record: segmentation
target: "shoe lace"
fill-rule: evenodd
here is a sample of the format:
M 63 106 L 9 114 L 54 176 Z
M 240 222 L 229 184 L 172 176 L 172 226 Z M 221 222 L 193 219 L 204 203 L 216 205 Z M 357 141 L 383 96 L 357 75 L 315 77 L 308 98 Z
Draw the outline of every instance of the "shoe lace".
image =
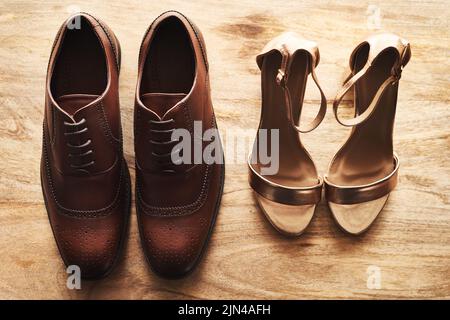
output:
M 90 158 L 92 160 L 89 160 L 88 156 L 93 154 L 93 150 L 87 147 L 91 146 L 92 141 L 89 139 L 83 141 L 80 136 L 88 131 L 85 118 L 79 120 L 81 121 L 70 123 L 72 122 L 63 122 L 67 130 L 64 134 L 69 141 L 66 142 L 67 147 L 73 151 L 69 152 L 68 156 L 70 164 L 70 167 L 80 172 L 89 173 L 88 168 L 94 165 L 95 161 Z
M 172 134 L 175 130 L 174 126 L 175 122 L 173 118 L 165 120 L 149 120 L 149 130 L 150 136 L 149 143 L 154 147 L 151 155 L 154 161 L 158 166 L 161 171 L 167 173 L 173 173 L 177 171 L 173 167 L 182 163 L 180 162 L 172 162 L 172 155 L 182 151 L 180 148 L 174 149 L 175 144 L 179 142 L 179 140 L 172 140 Z

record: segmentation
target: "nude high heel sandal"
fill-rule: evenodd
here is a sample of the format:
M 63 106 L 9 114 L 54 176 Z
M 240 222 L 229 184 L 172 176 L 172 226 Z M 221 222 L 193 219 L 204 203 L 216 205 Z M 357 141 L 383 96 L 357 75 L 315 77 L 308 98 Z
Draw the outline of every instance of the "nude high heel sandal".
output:
M 393 34 L 380 34 L 372 36 L 358 46 L 351 55 L 350 62 L 351 74 L 337 95 L 333 105 L 335 117 L 340 124 L 352 128 L 349 138 L 333 158 L 329 167 L 328 174 L 324 177 L 325 189 L 325 196 L 331 211 L 337 223 L 346 231 L 352 234 L 359 234 L 367 230 L 384 207 L 390 193 L 397 184 L 399 164 L 398 156 L 393 152 L 393 130 L 399 81 L 403 67 L 407 64 L 411 56 L 410 46 L 407 41 Z M 338 107 L 344 96 L 353 87 L 354 95 L 355 117 L 350 119 L 341 119 L 338 115 Z
M 283 234 L 291 236 L 300 235 L 308 225 L 312 218 L 316 205 L 321 199 L 322 181 L 317 172 L 315 164 L 301 142 L 299 134 L 308 132 L 316 128 L 324 118 L 326 111 L 326 99 L 322 90 L 319 85 L 314 71 L 319 62 L 319 53 L 316 43 L 305 40 L 292 33 L 285 33 L 269 42 L 263 50 L 257 57 L 257 63 L 262 73 L 262 108 L 259 129 L 279 130 L 279 162 L 278 171 L 274 174 L 268 175 L 264 174 L 264 167 L 258 153 L 255 148 L 249 159 L 249 182 L 255 193 L 256 199 L 263 212 L 274 227 Z M 321 94 L 321 103 L 319 111 L 315 119 L 307 127 L 300 127 L 299 123 L 307 80 L 310 73 Z M 273 153 L 277 150 L 268 137 L 267 142 L 267 149 Z M 258 134 L 255 143 L 255 147 L 261 147 Z

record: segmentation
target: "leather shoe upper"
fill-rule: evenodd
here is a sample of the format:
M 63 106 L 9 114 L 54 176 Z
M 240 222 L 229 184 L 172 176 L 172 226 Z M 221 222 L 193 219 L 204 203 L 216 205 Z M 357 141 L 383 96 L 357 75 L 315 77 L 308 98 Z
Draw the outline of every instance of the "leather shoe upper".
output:
M 222 192 L 224 169 L 223 158 L 220 140 L 217 133 L 214 139 L 205 139 L 205 133 L 210 129 L 217 130 L 210 94 L 207 59 L 204 42 L 201 34 L 195 25 L 183 15 L 177 12 L 170 11 L 161 15 L 152 23 L 143 39 L 139 60 L 138 80 L 136 92 L 135 113 L 136 196 L 136 205 L 143 249 L 153 270 L 164 277 L 179 277 L 192 270 L 198 261 L 210 235 L 218 209 Z M 181 128 L 189 136 L 187 145 L 191 146 L 191 153 L 186 155 L 191 161 L 178 162 L 173 160 L 172 154 L 177 151 L 180 140 L 174 140 L 173 131 Z M 217 153 L 211 153 L 221 161 L 207 162 L 202 155 L 209 146 L 214 146 Z
M 118 82 L 120 63 L 120 48 L 117 39 L 106 25 L 89 14 L 81 13 L 69 18 L 61 27 L 55 40 L 50 59 L 47 74 L 41 175 L 43 192 L 48 214 L 56 241 L 62 257 L 66 265 L 79 265 L 83 278 L 92 278 L 104 275 L 110 270 L 117 259 L 118 253 L 124 237 L 129 214 L 130 192 L 130 182 L 128 170 L 123 157 L 118 90 Z

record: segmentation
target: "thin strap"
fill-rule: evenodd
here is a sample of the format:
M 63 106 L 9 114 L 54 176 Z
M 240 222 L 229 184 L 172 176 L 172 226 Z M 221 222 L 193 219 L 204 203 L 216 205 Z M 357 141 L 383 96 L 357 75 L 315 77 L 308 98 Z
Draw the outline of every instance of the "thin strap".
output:
M 318 204 L 321 199 L 323 180 L 319 177 L 316 185 L 305 187 L 291 187 L 278 184 L 271 181 L 262 175 L 251 165 L 249 156 L 248 168 L 249 166 L 249 183 L 253 190 L 265 198 L 279 203 L 291 205 L 305 205 Z
M 348 186 L 336 185 L 329 181 L 327 176 L 324 176 L 325 196 L 328 201 L 339 204 L 354 204 L 371 201 L 382 197 L 390 193 L 394 189 L 398 182 L 399 161 L 398 157 L 394 152 L 394 157 L 393 161 L 394 169 L 390 174 L 383 178 L 374 182 L 368 184 L 355 186 Z
M 403 67 L 407 62 L 406 53 L 407 55 L 407 49 L 405 48 L 400 59 L 394 65 L 391 71 L 391 75 L 385 80 L 377 91 L 371 102 L 365 111 L 359 115 L 353 118 L 345 120 L 338 117 L 338 108 L 344 96 L 367 72 L 370 68 L 371 64 L 369 60 L 362 69 L 354 75 L 346 79 L 348 79 L 338 93 L 333 103 L 333 110 L 335 117 L 340 124 L 349 127 L 361 124 L 370 118 L 376 108 L 381 97 L 390 84 L 394 85 L 400 80 Z
M 315 73 L 315 59 L 311 54 L 311 75 L 316 85 L 320 92 L 321 96 L 321 103 L 320 108 L 315 118 L 304 128 L 299 127 L 295 122 L 293 114 L 291 93 L 287 85 L 287 77 L 286 73 L 287 61 L 283 60 L 276 79 L 278 84 L 282 87 L 285 97 L 285 103 L 287 110 L 287 115 L 292 125 L 298 132 L 302 133 L 306 133 L 311 131 L 315 129 L 321 123 L 325 116 L 327 107 L 327 101 L 323 91 L 318 81 L 317 77 Z M 285 58 L 285 55 L 282 56 Z

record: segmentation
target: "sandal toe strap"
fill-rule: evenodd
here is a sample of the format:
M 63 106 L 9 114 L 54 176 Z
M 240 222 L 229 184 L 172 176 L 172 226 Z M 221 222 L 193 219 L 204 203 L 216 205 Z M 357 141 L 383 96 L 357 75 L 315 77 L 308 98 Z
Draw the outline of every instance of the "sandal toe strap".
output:
M 252 189 L 260 195 L 269 200 L 284 204 L 293 205 L 310 205 L 319 203 L 321 199 L 322 188 L 323 182 L 321 178 L 318 179 L 318 183 L 316 185 L 309 187 L 290 187 L 275 183 L 266 178 L 259 173 L 249 164 L 249 182 Z
M 325 195 L 327 201 L 339 204 L 356 204 L 378 199 L 390 193 L 395 187 L 398 181 L 399 160 L 396 154 L 394 154 L 394 170 L 387 176 L 379 180 L 369 184 L 357 186 L 342 186 L 334 184 L 328 180 L 326 176 L 324 177 Z

